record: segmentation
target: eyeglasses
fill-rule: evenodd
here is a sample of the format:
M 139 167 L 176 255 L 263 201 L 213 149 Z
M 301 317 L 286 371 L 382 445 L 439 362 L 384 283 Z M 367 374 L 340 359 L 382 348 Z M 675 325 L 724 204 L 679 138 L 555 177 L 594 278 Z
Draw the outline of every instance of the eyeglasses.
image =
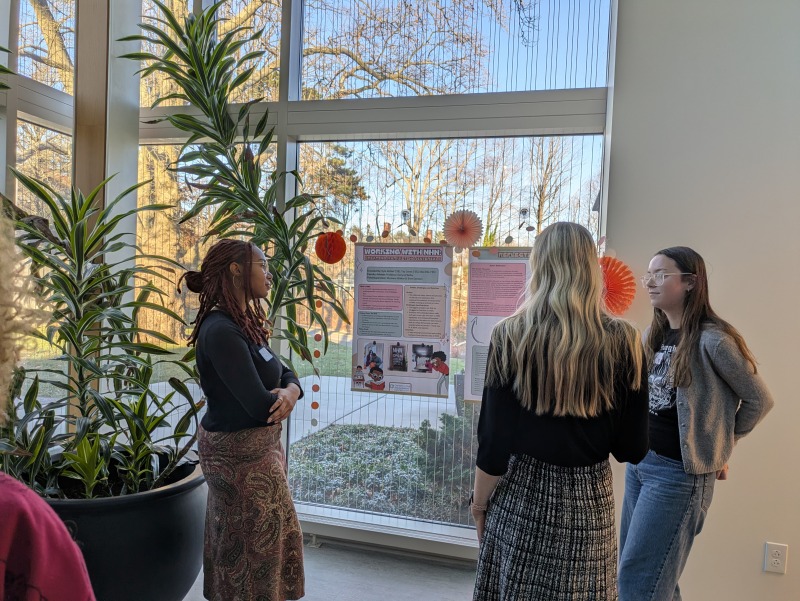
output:
M 692 273 L 682 272 L 674 272 L 670 273 L 664 272 L 656 272 L 654 273 L 649 273 L 642 276 L 640 280 L 643 287 L 647 287 L 651 281 L 657 286 L 661 286 L 664 282 L 665 278 L 672 275 L 696 275 Z

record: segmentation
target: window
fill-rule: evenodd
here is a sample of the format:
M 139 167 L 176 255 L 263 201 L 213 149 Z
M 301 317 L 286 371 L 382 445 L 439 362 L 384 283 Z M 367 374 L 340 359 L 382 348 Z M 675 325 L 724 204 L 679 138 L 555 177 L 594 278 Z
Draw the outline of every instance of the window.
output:
M 454 0 L 447 2 L 395 2 L 388 0 L 306 0 L 305 5 L 302 77 L 302 96 L 307 99 L 350 98 L 543 90 L 605 86 L 610 0 L 527 1 L 523 0 Z
M 481 246 L 530 246 L 537 232 L 554 221 L 571 220 L 584 224 L 598 237 L 597 214 L 591 210 L 599 189 L 602 154 L 602 136 L 577 136 L 313 143 L 300 145 L 300 166 L 308 191 L 323 194 L 318 204 L 342 221 L 346 239 L 353 236 L 360 241 L 421 242 L 426 237 L 439 242 L 445 217 L 456 209 L 467 208 L 480 215 L 484 228 Z M 439 523 L 428 527 L 470 526 L 467 503 L 474 465 L 478 407 L 457 400 L 451 387 L 449 399 L 350 392 L 353 328 L 331 313 L 326 321 L 333 341 L 319 363 L 321 375 L 318 379 L 306 365 L 300 369 L 306 395 L 294 409 L 290 434 L 290 476 L 293 492 L 303 511 L 335 515 L 335 511 L 360 511 L 358 519 L 385 525 L 408 518 Z M 463 371 L 467 322 L 467 252 L 455 254 L 453 272 L 450 374 Z M 353 247 L 342 262 L 325 269 L 345 293 L 347 311 L 352 316 Z M 389 237 L 380 237 L 385 223 L 389 224 Z
M 247 34 L 264 28 L 264 34 L 258 45 L 250 42 L 241 47 L 238 54 L 239 58 L 252 51 L 264 51 L 264 55 L 259 64 L 257 70 L 246 84 L 237 89 L 235 102 L 244 102 L 258 98 L 268 101 L 278 99 L 280 30 L 281 20 L 281 2 L 277 0 L 228 0 L 219 7 L 219 16 L 225 19 L 217 33 L 219 38 L 237 27 L 247 27 Z M 162 98 L 179 90 L 161 72 L 155 72 L 142 78 L 141 89 L 141 105 L 149 108 L 157 98 Z M 149 0 L 143 0 L 143 19 L 147 22 L 158 25 L 154 19 L 159 13 L 157 7 Z M 192 5 L 191 1 L 178 4 L 174 3 L 168 4 L 179 20 L 185 19 Z M 178 106 L 184 103 L 176 99 L 169 99 L 158 106 Z M 145 47 L 143 51 L 152 51 Z
M 76 0 L 20 0 L 20 7 L 18 63 L 18 73 L 69 94 L 73 94 L 75 46 L 75 20 Z
M 19 121 L 17 128 L 17 169 L 24 174 L 43 180 L 58 193 L 68 198 L 70 193 L 71 181 L 71 137 L 24 121 Z M 57 381 L 61 380 L 57 372 L 64 371 L 64 363 L 58 360 L 58 350 L 44 341 L 29 336 L 24 344 L 21 355 L 21 365 L 25 370 L 42 369 L 53 371 L 40 377 Z M 27 213 L 48 218 L 51 213 L 44 203 L 36 198 L 18 183 L 16 205 Z M 55 400 L 63 395 L 53 384 L 43 382 L 40 386 L 41 397 Z
M 65 198 L 69 197 L 71 186 L 72 137 L 67 135 L 20 120 L 17 127 L 17 160 L 16 169 L 24 174 L 44 181 Z M 49 210 L 44 203 L 37 199 L 21 186 L 17 185 L 17 205 L 26 212 L 46 217 L 49 217 Z
M 264 34 L 258 45 L 249 42 L 240 49 L 239 57 L 253 51 L 265 51 L 256 71 L 247 83 L 237 90 L 236 102 L 244 102 L 259 98 L 266 101 L 277 100 L 278 96 L 280 48 L 281 4 L 280 0 L 231 0 L 220 7 L 220 16 L 227 19 L 218 35 L 222 36 L 229 30 L 242 25 L 249 27 L 252 32 L 264 28 Z
M 178 92 L 178 88 L 160 72 L 155 72 L 148 75 L 142 76 L 140 86 L 140 104 L 144 107 L 150 107 L 156 99 L 165 97 Z M 159 25 L 155 18 L 160 12 L 152 0 L 142 0 L 142 22 L 158 27 Z M 187 16 L 190 9 L 191 1 L 185 1 L 181 3 L 172 2 L 167 4 L 174 13 L 177 19 L 182 20 Z M 167 99 L 158 106 L 178 106 L 184 103 L 176 99 Z M 142 52 L 153 52 L 154 48 L 146 43 L 142 45 Z

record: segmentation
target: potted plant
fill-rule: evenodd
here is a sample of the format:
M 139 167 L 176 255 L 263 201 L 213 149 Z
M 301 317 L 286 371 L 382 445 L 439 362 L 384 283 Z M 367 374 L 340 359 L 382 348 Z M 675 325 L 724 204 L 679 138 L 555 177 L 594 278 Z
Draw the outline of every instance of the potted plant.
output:
M 33 285 L 48 314 L 44 327 L 33 335 L 59 352 L 50 366 L 32 371 L 27 392 L 13 405 L 8 423 L 0 429 L 0 468 L 44 496 L 68 526 L 83 552 L 97 599 L 180 600 L 192 586 L 201 567 L 205 500 L 204 479 L 197 463 L 186 459 L 195 437 L 188 430 L 202 404 L 194 401 L 185 382 L 196 378 L 190 353 L 176 359 L 165 345 L 177 345 L 168 336 L 141 328 L 139 318 L 143 310 L 159 311 L 174 319 L 181 319 L 157 301 L 164 293 L 159 284 L 170 280 L 175 263 L 164 258 L 140 254 L 121 226 L 125 217 L 165 207 L 156 204 L 118 212 L 119 202 L 139 186 L 134 186 L 100 208 L 95 202 L 106 181 L 86 196 L 76 189 L 68 200 L 43 183 L 15 171 L 18 181 L 49 209 L 49 218 L 25 213 L 3 198 L 4 210 L 15 220 L 18 247 L 31 269 Z M 152 379 L 155 368 L 169 364 L 177 375 L 169 378 L 170 392 L 157 394 Z M 19 372 L 11 398 L 18 398 L 24 378 Z M 128 256 L 116 262 L 114 253 L 128 250 Z
M 153 0 L 160 11 L 159 25 L 139 24 L 144 35 L 129 36 L 122 41 L 139 41 L 159 52 L 135 52 L 123 56 L 146 64 L 140 71 L 145 75 L 159 71 L 175 84 L 180 91 L 155 100 L 153 108 L 167 100 L 181 100 L 193 108 L 195 112 L 175 112 L 161 118 L 188 135 L 174 170 L 188 177 L 191 184 L 202 192 L 197 203 L 183 215 L 181 221 L 187 221 L 209 207 L 216 209 L 207 236 L 242 236 L 266 250 L 274 283 L 268 301 L 268 320 L 281 325 L 273 331 L 272 339 L 285 340 L 291 350 L 313 365 L 307 331 L 312 328 L 321 329 L 324 351 L 328 349 L 328 327 L 320 309 L 326 305 L 345 322 L 350 323 L 333 281 L 309 256 L 308 247 L 323 232 L 319 229 L 340 221 L 321 213 L 314 202 L 319 195 L 301 193 L 279 204 L 278 192 L 292 176 L 301 184 L 299 172 L 265 174 L 263 167 L 264 159 L 274 139 L 274 128 L 267 128 L 269 114 L 265 111 L 253 127 L 250 111 L 261 97 L 235 106 L 231 100 L 234 92 L 249 80 L 265 52 L 243 50 L 261 38 L 263 31 L 244 26 L 234 27 L 223 36 L 216 36 L 220 20 L 216 12 L 223 2 L 218 2 L 197 14 L 190 13 L 182 22 L 159 0 Z M 291 357 L 283 354 L 282 359 L 292 366 Z

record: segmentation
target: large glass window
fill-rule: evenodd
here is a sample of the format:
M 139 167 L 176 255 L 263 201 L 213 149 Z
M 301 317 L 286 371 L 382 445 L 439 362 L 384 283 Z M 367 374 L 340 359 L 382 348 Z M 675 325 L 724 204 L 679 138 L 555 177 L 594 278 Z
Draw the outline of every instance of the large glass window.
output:
M 69 198 L 71 184 L 71 174 L 72 140 L 70 136 L 20 120 L 17 127 L 17 170 L 26 175 L 42 180 L 64 197 Z M 58 360 L 58 350 L 41 340 L 28 336 L 21 352 L 21 366 L 27 370 L 43 369 L 53 371 L 46 376 L 50 379 L 59 380 L 57 373 L 64 370 L 64 363 Z M 46 205 L 27 191 L 24 187 L 16 185 L 17 200 L 16 205 L 28 214 L 49 218 L 50 212 Z M 41 397 L 56 400 L 63 393 L 50 383 L 41 383 Z
M 254 51 L 264 51 L 263 57 L 259 60 L 255 71 L 249 81 L 237 89 L 234 101 L 243 102 L 259 98 L 266 101 L 277 100 L 278 96 L 281 13 L 281 0 L 229 0 L 220 7 L 220 16 L 226 19 L 222 24 L 217 35 L 222 36 L 235 27 L 244 26 L 251 28 L 248 33 L 263 29 L 264 33 L 258 44 L 248 43 L 239 50 L 239 57 Z
M 290 30 L 302 32 L 301 54 L 287 82 L 300 80 L 303 100 L 368 98 L 574 89 L 606 86 L 610 0 L 446 0 L 438 3 L 382 0 L 304 0 L 303 22 Z M 456 209 L 473 209 L 483 221 L 482 246 L 528 246 L 542 228 L 556 220 L 577 220 L 599 237 L 598 214 L 593 211 L 601 183 L 602 136 L 516 137 L 511 123 L 508 137 L 472 137 L 457 128 L 476 114 L 471 106 L 444 139 L 386 140 L 394 124 L 376 122 L 377 131 L 358 131 L 365 141 L 299 143 L 299 167 L 307 191 L 320 194 L 320 209 L 339 218 L 347 240 L 413 242 L 441 240 L 444 219 Z M 352 327 L 332 312 L 326 315 L 332 345 L 317 361 L 319 376 L 305 363 L 296 363 L 307 394 L 295 409 L 289 427 L 290 480 L 301 513 L 356 520 L 376 526 L 395 525 L 441 532 L 471 525 L 466 502 L 473 473 L 478 405 L 463 404 L 452 385 L 448 399 L 350 392 Z M 198 269 L 211 241 L 203 241 L 214 209 L 182 224 L 180 218 L 202 192 L 172 170 L 182 145 L 176 138 L 171 145 L 143 139 L 139 156 L 139 179 L 153 181 L 138 191 L 138 204 L 167 203 L 174 207 L 138 217 L 136 240 L 144 253 L 171 257 L 188 269 Z M 72 94 L 75 0 L 20 0 L 19 72 Z M 237 92 L 234 102 L 267 99 L 283 124 L 275 147 L 300 134 L 286 117 L 292 105 L 278 102 L 281 0 L 226 0 L 218 9 L 224 18 L 218 36 L 241 24 L 266 31 L 261 42 L 240 48 L 241 56 L 258 49 L 265 52 L 250 81 Z M 20 120 L 17 129 L 17 167 L 46 181 L 63 194 L 69 193 L 71 137 Z M 463 371 L 466 333 L 467 252 L 455 253 L 453 270 L 450 372 L 455 377 Z M 187 328 L 153 311 L 141 314 L 141 327 L 162 332 L 175 340 L 174 357 L 184 353 Z M 353 252 L 351 242 L 343 262 L 324 268 L 342 290 L 346 312 L 352 317 Z M 190 322 L 197 312 L 197 297 L 165 283 L 165 305 Z M 153 74 L 142 79 L 141 102 L 144 107 L 178 90 L 162 74 Z M 25 365 L 51 367 L 57 364 L 50 349 L 30 348 L 24 356 Z M 165 0 L 180 20 L 198 3 L 190 0 Z M 38 202 L 20 190 L 17 201 L 25 211 L 45 214 Z M 152 0 L 142 0 L 142 17 L 154 24 L 157 13 Z M 152 381 L 161 382 L 178 373 L 160 365 Z M 336 121 L 339 104 L 329 103 L 324 119 Z M 564 131 L 581 126 L 580 115 Z
M 300 168 L 310 191 L 322 194 L 321 205 L 343 222 L 344 233 L 361 241 L 421 242 L 426 238 L 439 242 L 445 217 L 458 208 L 475 210 L 485 225 L 481 246 L 529 246 L 540 229 L 557 220 L 577 220 L 598 236 L 597 214 L 592 210 L 599 188 L 602 159 L 602 136 L 577 136 L 321 143 L 301 144 Z M 366 512 L 356 519 L 388 524 L 408 518 L 469 527 L 467 502 L 474 465 L 477 408 L 458 399 L 452 386 L 448 399 L 369 393 L 350 393 L 352 327 L 331 313 L 327 321 L 332 340 L 328 353 L 319 360 L 320 378 L 306 366 L 300 368 L 306 395 L 294 410 L 290 435 L 290 477 L 295 497 L 305 511 L 334 515 L 343 510 Z M 455 254 L 453 274 L 450 370 L 454 375 L 463 371 L 466 336 L 468 259 L 466 251 Z M 325 269 L 345 293 L 347 311 L 352 316 L 353 247 L 343 261 Z M 386 223 L 389 235 L 382 237 Z
M 246 27 L 245 36 L 263 28 L 264 33 L 258 43 L 249 43 L 242 46 L 238 53 L 239 58 L 253 51 L 263 51 L 264 55 L 258 62 L 255 72 L 247 82 L 236 90 L 232 99 L 235 102 L 244 102 L 255 99 L 267 101 L 278 100 L 280 31 L 281 21 L 281 0 L 228 0 L 219 7 L 219 15 L 223 20 L 216 35 L 221 37 L 237 27 Z M 141 106 L 150 107 L 156 99 L 165 97 L 179 91 L 163 73 L 155 72 L 142 78 L 141 87 Z M 185 0 L 172 0 L 165 3 L 181 22 L 188 15 L 192 3 Z M 160 11 L 151 0 L 142 0 L 142 13 L 144 21 L 157 26 L 156 18 L 160 18 Z M 174 106 L 182 104 L 180 100 L 170 99 L 161 103 L 160 106 Z M 144 51 L 154 51 L 146 44 Z
M 18 70 L 20 74 L 70 94 L 73 94 L 75 36 L 75 18 L 76 0 L 20 0 Z
M 17 128 L 17 156 L 16 169 L 26 175 L 42 180 L 64 197 L 69 197 L 71 186 L 72 137 L 25 121 L 19 121 Z M 17 205 L 26 212 L 49 218 L 49 210 L 45 204 L 36 198 L 21 186 L 17 186 Z
M 170 204 L 172 208 L 155 211 L 145 211 L 139 214 L 137 220 L 137 242 L 143 254 L 168 257 L 179 262 L 187 269 L 198 270 L 208 244 L 202 238 L 208 227 L 213 211 L 204 212 L 189 222 L 180 223 L 180 218 L 194 203 L 199 197 L 201 191 L 188 185 L 185 180 L 169 169 L 176 162 L 181 147 L 177 145 L 140 145 L 139 160 L 139 180 L 150 182 L 138 190 L 137 202 L 139 206 L 154 204 Z M 157 284 L 168 291 L 168 298 L 164 299 L 166 306 L 189 322 L 197 311 L 197 295 L 177 292 L 175 286 L 162 281 Z M 183 341 L 187 332 L 180 324 L 158 312 L 144 311 L 141 317 L 142 327 L 163 333 L 177 341 Z M 182 274 L 176 272 L 173 282 Z
M 305 0 L 302 78 L 303 99 L 373 97 L 563 89 L 606 86 L 610 0 L 527 1 L 523 0 L 450 0 L 443 2 L 396 2 L 392 0 Z
M 140 105 L 149 108 L 157 99 L 166 97 L 179 91 L 178 87 L 162 73 L 155 72 L 148 75 L 142 76 L 140 84 Z M 142 0 L 142 22 L 158 27 L 162 27 L 156 19 L 160 17 L 160 11 L 151 0 Z M 174 14 L 181 23 L 191 9 L 191 1 L 183 0 L 169 0 L 164 3 Z M 176 106 L 184 103 L 176 99 L 168 98 L 158 106 Z M 155 52 L 156 50 L 151 44 L 145 43 L 141 46 L 143 52 Z

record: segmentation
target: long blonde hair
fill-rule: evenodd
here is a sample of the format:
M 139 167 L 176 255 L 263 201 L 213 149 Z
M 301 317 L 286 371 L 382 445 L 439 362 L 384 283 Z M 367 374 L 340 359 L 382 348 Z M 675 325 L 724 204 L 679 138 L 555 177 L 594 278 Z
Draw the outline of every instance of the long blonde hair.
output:
M 11 409 L 10 388 L 14 369 L 19 358 L 19 352 L 22 340 L 26 334 L 30 334 L 36 323 L 42 322 L 43 311 L 36 306 L 31 289 L 30 278 L 23 274 L 24 266 L 15 245 L 13 225 L 5 215 L 0 212 L 0 426 L 4 425 L 8 418 L 6 411 Z
M 551 413 L 556 416 L 593 417 L 613 408 L 615 403 L 614 383 L 619 379 L 619 369 L 624 370 L 623 376 L 630 387 L 638 391 L 641 384 L 642 350 L 638 331 L 631 325 L 606 313 L 602 302 L 603 282 L 594 242 L 588 230 L 576 223 L 558 222 L 544 229 L 536 238 L 530 260 L 531 274 L 528 297 L 514 314 L 497 325 L 491 335 L 495 351 L 488 360 L 487 384 L 504 385 L 513 382 L 514 393 L 526 409 L 534 408 L 537 415 Z

